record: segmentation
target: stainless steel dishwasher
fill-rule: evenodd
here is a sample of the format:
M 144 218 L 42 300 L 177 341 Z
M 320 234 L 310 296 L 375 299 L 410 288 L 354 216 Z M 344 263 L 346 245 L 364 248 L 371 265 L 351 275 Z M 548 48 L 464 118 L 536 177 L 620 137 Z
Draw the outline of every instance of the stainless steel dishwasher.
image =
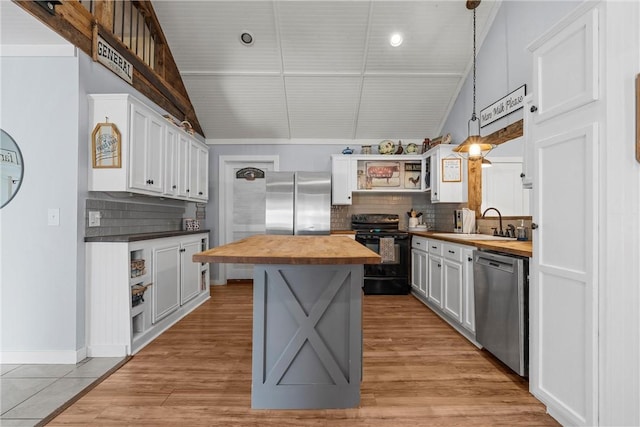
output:
M 486 349 L 521 376 L 528 376 L 528 258 L 513 256 L 486 251 L 474 250 L 474 285 L 476 336 L 476 340 Z

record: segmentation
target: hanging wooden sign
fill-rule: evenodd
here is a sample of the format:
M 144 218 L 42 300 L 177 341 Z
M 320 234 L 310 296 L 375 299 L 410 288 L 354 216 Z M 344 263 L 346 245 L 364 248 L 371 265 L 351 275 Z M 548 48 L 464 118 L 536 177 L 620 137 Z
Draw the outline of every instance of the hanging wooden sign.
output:
M 524 107 L 524 98 L 526 94 L 526 85 L 523 85 L 496 102 L 481 110 L 480 115 L 480 119 L 481 127 L 484 127 L 520 109 Z
M 122 157 L 121 154 L 121 135 L 115 124 L 106 122 L 97 124 L 92 133 L 92 164 L 93 168 L 121 168 Z
M 96 34 L 94 38 L 94 58 L 111 70 L 121 78 L 131 84 L 133 81 L 133 65 L 128 61 L 114 48 L 109 44 L 100 36 Z

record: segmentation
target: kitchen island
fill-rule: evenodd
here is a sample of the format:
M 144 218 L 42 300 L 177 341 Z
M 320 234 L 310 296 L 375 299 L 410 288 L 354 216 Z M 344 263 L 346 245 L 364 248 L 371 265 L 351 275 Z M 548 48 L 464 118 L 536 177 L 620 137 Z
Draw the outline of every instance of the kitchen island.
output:
M 358 407 L 360 400 L 360 385 L 362 373 L 362 301 L 363 265 L 381 263 L 381 256 L 348 237 L 318 236 L 257 235 L 196 254 L 191 258 L 194 262 L 255 264 L 253 296 L 252 409 L 313 409 Z

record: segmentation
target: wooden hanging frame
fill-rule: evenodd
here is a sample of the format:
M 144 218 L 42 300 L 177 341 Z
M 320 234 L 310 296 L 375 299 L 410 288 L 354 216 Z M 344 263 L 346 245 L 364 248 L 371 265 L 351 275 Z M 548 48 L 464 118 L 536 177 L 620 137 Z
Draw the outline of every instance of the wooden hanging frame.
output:
M 107 122 L 97 124 L 93 130 L 91 139 L 92 143 L 92 168 L 121 168 L 122 160 L 121 135 L 115 124 Z

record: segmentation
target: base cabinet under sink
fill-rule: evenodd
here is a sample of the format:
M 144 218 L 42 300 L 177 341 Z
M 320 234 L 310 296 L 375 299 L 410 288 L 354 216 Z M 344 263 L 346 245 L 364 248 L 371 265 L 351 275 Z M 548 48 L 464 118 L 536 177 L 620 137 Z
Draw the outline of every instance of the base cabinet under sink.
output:
M 479 346 L 475 339 L 475 320 L 473 284 L 473 259 L 472 255 L 475 247 L 450 243 L 435 239 L 430 239 L 419 236 L 412 236 L 411 274 L 412 294 L 451 325 L 475 345 Z

